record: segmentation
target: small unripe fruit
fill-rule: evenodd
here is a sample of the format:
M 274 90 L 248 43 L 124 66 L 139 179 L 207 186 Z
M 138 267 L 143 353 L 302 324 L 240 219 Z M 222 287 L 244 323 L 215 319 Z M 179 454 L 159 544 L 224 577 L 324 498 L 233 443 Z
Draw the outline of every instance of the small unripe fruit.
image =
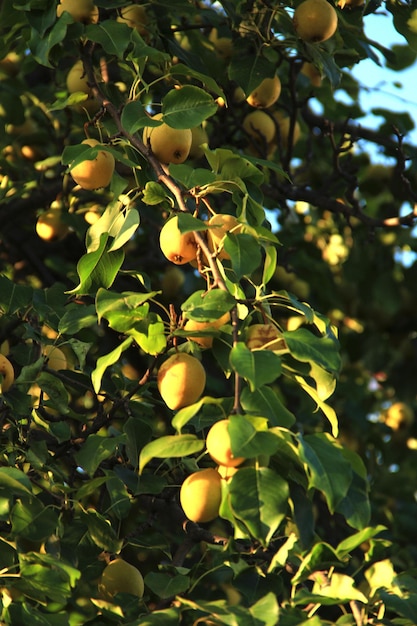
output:
M 312 43 L 317 43 L 325 41 L 332 37 L 337 28 L 338 22 L 337 12 L 331 4 L 325 0 L 304 0 L 295 10 L 293 18 L 293 24 L 298 36 L 304 41 Z
M 230 421 L 229 419 L 224 419 L 213 424 L 208 433 L 206 439 L 206 445 L 207 451 L 212 459 L 218 464 L 228 467 L 235 467 L 241 464 L 245 461 L 245 457 L 235 457 L 232 452 L 231 447 L 231 440 L 228 428 Z
M 91 23 L 98 23 L 99 11 L 92 0 L 60 0 L 60 3 L 57 7 L 57 16 L 60 17 L 64 11 L 68 12 L 76 22 Z
M 81 162 L 70 170 L 70 173 L 75 182 L 83 188 L 89 190 L 93 190 L 98 188 L 105 187 L 110 183 L 115 167 L 115 160 L 112 154 L 105 150 L 99 150 L 95 158 L 90 160 L 87 159 Z M 92 147 L 101 145 L 96 139 L 86 139 L 81 143 Z
M 191 405 L 199 399 L 204 390 L 206 382 L 206 375 L 204 367 L 199 360 L 195 357 L 186 353 L 176 353 L 168 358 L 161 366 L 158 371 L 157 380 L 158 389 L 162 398 L 168 407 L 173 410 L 177 410 L 185 406 Z
M 275 136 L 276 130 L 275 124 L 271 116 L 263 111 L 259 110 L 257 111 L 252 111 L 244 118 L 242 126 L 247 133 L 259 141 L 263 140 L 267 143 L 271 142 Z
M 191 129 L 175 129 L 163 122 L 160 126 L 154 127 L 145 127 L 143 131 L 143 143 L 147 146 L 149 145 L 154 156 L 162 163 L 167 164 L 172 163 L 179 164 L 184 162 L 189 155 L 192 142 L 192 134 Z M 162 114 L 157 114 L 151 119 L 158 120 L 162 119 Z
M 274 324 L 270 323 L 264 324 L 253 324 L 247 329 L 246 340 L 246 346 L 251 350 L 267 349 L 272 351 L 277 350 L 281 351 L 286 348 L 286 343 L 282 334 Z
M 98 587 L 101 598 L 111 602 L 113 598 L 117 593 L 128 593 L 142 599 L 144 592 L 144 583 L 142 575 L 138 569 L 121 558 L 116 558 L 105 567 L 102 573 Z
M 281 93 L 281 82 L 279 77 L 276 75 L 272 78 L 265 78 L 251 93 L 247 98 L 247 102 L 253 107 L 258 108 L 267 108 L 273 105 L 278 99 Z
M 219 473 L 213 468 L 208 468 L 193 473 L 186 478 L 183 483 L 180 490 L 180 503 L 187 518 L 196 523 L 204 523 L 214 520 L 218 515 L 221 499 L 221 478 Z
M 223 245 L 224 239 L 228 232 L 235 234 L 240 233 L 242 225 L 240 224 L 235 216 L 228 214 L 217 214 L 212 216 L 208 222 L 208 226 L 210 226 L 207 232 L 208 240 L 208 246 L 212 252 L 217 252 L 217 257 L 220 259 L 230 259 L 230 255 L 224 250 Z
M 197 245 L 194 236 L 192 232 L 181 233 L 178 224 L 178 216 L 174 216 L 165 223 L 160 232 L 160 236 L 159 241 L 161 250 L 166 258 L 177 265 L 182 265 L 196 259 L 197 249 Z
M 7 357 L 0 353 L 0 393 L 7 392 L 13 384 L 15 378 L 14 369 L 11 363 Z
M 230 319 L 230 314 L 226 313 L 218 319 L 213 321 L 207 322 L 200 322 L 191 319 L 186 321 L 184 328 L 185 331 L 190 331 L 194 332 L 202 330 L 215 330 L 228 323 Z M 196 336 L 190 336 L 189 339 L 195 342 L 199 345 L 204 348 L 211 348 L 213 343 L 213 336 L 206 335 Z

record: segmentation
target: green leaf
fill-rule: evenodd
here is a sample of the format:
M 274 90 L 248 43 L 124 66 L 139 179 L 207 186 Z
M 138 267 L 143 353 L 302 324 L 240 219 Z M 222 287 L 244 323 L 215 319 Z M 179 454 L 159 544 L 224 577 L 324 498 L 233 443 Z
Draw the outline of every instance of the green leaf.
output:
M 194 217 L 188 213 L 180 212 L 178 215 L 178 227 L 181 233 L 196 231 L 203 231 L 207 230 L 207 224 L 201 220 Z
M 315 544 L 302 560 L 300 564 L 297 572 L 293 577 L 291 581 L 292 585 L 297 585 L 310 577 L 315 572 L 319 572 L 327 570 L 333 566 L 340 566 L 342 562 L 334 549 L 328 543 L 320 542 Z
M 135 417 L 129 417 L 123 425 L 123 431 L 126 436 L 126 451 L 130 462 L 133 467 L 137 469 L 139 461 L 140 450 L 150 441 L 152 434 L 151 426 L 147 423 Z
M 399 615 L 411 621 L 410 626 L 417 623 L 417 594 L 415 593 L 406 595 L 408 597 L 401 598 L 397 595 L 381 589 L 379 592 L 379 596 L 388 611 L 392 612 L 396 615 Z
M 257 241 L 250 235 L 243 233 L 235 234 L 231 233 L 227 233 L 224 240 L 224 248 L 231 258 L 232 267 L 239 281 L 244 276 L 249 276 L 261 265 L 261 250 Z
M 123 351 L 130 347 L 133 341 L 133 337 L 128 337 L 118 346 L 111 352 L 97 359 L 96 366 L 91 375 L 93 386 L 96 393 L 99 393 L 101 385 L 102 378 L 106 369 L 115 363 L 118 362 Z
M 118 293 L 101 288 L 97 291 L 96 300 L 96 307 L 99 323 L 103 317 L 107 320 L 111 328 L 119 332 L 127 332 L 134 327 L 135 324 L 148 316 L 149 307 L 143 305 L 160 293 L 158 292 L 139 293 L 135 292 L 124 292 Z
M 257 457 L 261 455 L 273 455 L 278 449 L 280 442 L 274 433 L 264 429 L 257 430 L 255 427 L 256 418 L 247 418 L 243 415 L 230 415 L 228 430 L 231 441 L 231 447 L 233 454 L 237 457 L 241 456 L 247 459 Z M 262 417 L 259 421 L 265 421 Z
M 368 541 L 372 538 L 381 533 L 387 530 L 386 526 L 378 525 L 377 526 L 365 528 L 341 541 L 338 545 L 336 549 L 339 558 L 344 559 L 354 550 L 358 547 L 363 543 Z
M 320 491 L 325 495 L 330 512 L 333 513 L 347 494 L 352 481 L 352 468 L 348 461 L 344 458 L 342 446 L 325 433 L 319 433 L 311 435 L 300 436 L 300 454 L 308 472 L 310 488 L 315 488 Z
M 12 510 L 10 517 L 13 534 L 31 541 L 43 541 L 55 532 L 58 524 L 58 515 L 55 509 L 51 506 L 46 507 L 41 503 L 39 499 L 33 497 L 31 498 L 17 501 Z
M 176 458 L 190 455 L 200 451 L 204 448 L 204 441 L 200 440 L 195 435 L 187 434 L 162 436 L 146 445 L 141 450 L 139 461 L 139 474 L 141 474 L 146 464 L 154 458 Z
M 155 355 L 162 353 L 166 349 L 167 342 L 164 323 L 160 317 L 154 313 L 150 313 L 148 317 L 136 323 L 134 327 L 126 331 L 129 334 L 133 337 L 143 351 L 148 354 Z
M 247 39 L 240 42 L 235 42 L 236 48 L 229 66 L 228 71 L 229 79 L 236 82 L 244 91 L 247 96 L 261 83 L 264 78 L 272 78 L 276 72 L 276 64 L 269 61 L 264 57 L 259 54 L 254 54 L 252 47 L 247 44 Z
M 126 486 L 123 482 L 117 475 L 110 471 L 106 471 L 106 489 L 109 495 L 111 504 L 107 511 L 115 515 L 117 519 L 121 520 L 126 518 L 131 508 L 131 501 Z
M 281 361 L 280 356 L 269 350 L 257 350 L 253 351 L 249 350 L 243 342 L 238 342 L 232 349 L 230 353 L 230 363 L 234 371 L 248 382 L 251 392 L 264 385 L 275 381 L 281 374 Z
M 174 576 L 167 573 L 149 572 L 145 577 L 145 584 L 158 598 L 167 599 L 173 597 L 186 591 L 190 585 L 190 579 L 188 576 L 177 573 Z
M 5 276 L 0 276 L 0 313 L 12 315 L 21 310 L 26 310 L 32 301 L 33 293 L 33 288 L 17 284 L 16 284 Z
M 295 417 L 285 406 L 281 401 L 275 391 L 269 387 L 265 386 L 261 386 L 253 391 L 246 387 L 242 390 L 241 399 L 241 405 L 245 412 L 255 415 L 261 415 L 267 418 L 270 426 L 279 426 L 289 428 L 295 423 Z
M 249 608 L 249 611 L 254 620 L 255 624 L 259 623 L 263 626 L 276 626 L 278 622 L 280 608 L 276 594 L 271 591 L 261 598 Z
M 210 76 L 197 71 L 190 67 L 181 63 L 177 63 L 172 65 L 170 69 L 170 76 L 186 76 L 188 80 L 190 76 L 195 79 L 200 81 L 207 89 L 209 91 L 214 93 L 218 96 L 222 96 L 225 100 L 225 95 L 223 91 L 216 81 Z
M 126 435 L 121 435 L 114 437 L 106 437 L 94 434 L 90 434 L 79 450 L 75 455 L 76 460 L 78 464 L 85 472 L 91 476 L 93 476 L 102 461 L 103 461 L 114 455 L 126 441 Z
M 88 529 L 88 532 L 92 540 L 98 547 L 111 553 L 119 553 L 123 544 L 123 540 L 119 540 L 114 530 L 106 518 L 93 508 L 86 509 L 86 510 L 80 507 L 80 516 L 82 520 L 86 525 Z
M 332 407 L 324 402 L 320 397 L 316 389 L 315 389 L 310 385 L 300 376 L 293 376 L 303 390 L 312 398 L 324 414 L 328 420 L 332 428 L 332 433 L 334 437 L 338 437 L 338 419 L 336 413 Z
M 251 536 L 258 540 L 265 547 L 287 514 L 289 490 L 286 481 L 272 470 L 264 467 L 258 469 L 243 467 L 234 474 L 228 484 L 228 495 L 233 515 L 244 524 Z
M 117 232 L 112 231 L 111 235 L 115 238 L 108 249 L 109 253 L 119 249 L 131 239 L 136 231 L 140 223 L 140 217 L 138 211 L 131 207 L 124 215 L 120 213 L 120 220 L 118 224 Z
M 162 107 L 163 121 L 173 128 L 180 129 L 190 129 L 199 125 L 206 119 L 216 113 L 218 107 L 210 94 L 198 87 L 190 85 L 186 85 L 179 89 L 171 89 L 164 98 Z
M 164 202 L 170 198 L 161 184 L 154 181 L 148 181 L 145 186 L 143 193 L 142 199 L 144 203 L 151 206 L 155 206 Z
M 92 305 L 69 303 L 65 312 L 59 322 L 58 329 L 61 334 L 74 335 L 82 329 L 87 327 L 91 327 L 97 325 L 97 317 L 94 305 Z
M 306 329 L 300 328 L 293 331 L 284 331 L 284 336 L 291 354 L 300 361 L 317 363 L 329 371 L 337 373 L 339 371 L 341 363 L 338 348 L 338 344 L 333 340 L 326 337 L 318 337 Z
M 181 306 L 182 311 L 188 319 L 192 319 L 198 321 L 213 321 L 218 319 L 223 315 L 232 309 L 235 304 L 235 300 L 229 292 L 218 289 L 212 289 L 209 291 L 199 290 L 193 293 Z
M 47 405 L 52 407 L 57 410 L 63 415 L 69 414 L 69 396 L 64 384 L 57 376 L 46 372 L 41 372 L 37 378 L 36 382 L 42 390 L 44 392 L 48 395 Z
M 32 496 L 32 485 L 27 475 L 17 468 L 11 467 L 0 467 L 0 490 L 4 490 L 5 492 L 10 494 L 10 497 L 15 496 Z
M 265 247 L 265 257 L 263 271 L 262 282 L 265 286 L 273 277 L 276 269 L 277 263 L 277 249 L 273 246 L 269 245 Z
M 121 116 L 121 124 L 126 131 L 131 134 L 135 134 L 139 130 L 150 125 L 150 119 L 143 105 L 138 99 L 127 103 L 123 108 Z
M 180 618 L 178 608 L 168 608 L 170 609 L 152 611 L 153 612 L 140 618 L 140 626 L 178 626 Z
M 125 50 L 129 44 L 129 39 L 126 35 L 127 29 L 121 24 L 113 20 L 105 20 L 98 23 L 86 26 L 86 38 L 100 44 L 107 53 L 121 59 L 123 58 Z
M 222 403 L 222 399 L 213 398 L 208 396 L 205 396 L 193 404 L 185 407 L 177 411 L 175 415 L 172 420 L 172 425 L 174 429 L 178 432 L 196 415 L 200 412 L 202 406 L 208 404 L 216 404 L 220 406 Z
M 117 250 L 113 252 L 108 252 L 107 246 L 108 240 L 108 235 L 104 232 L 100 238 L 100 246 L 93 252 L 88 252 L 82 256 L 77 265 L 77 270 L 80 280 L 78 286 L 68 292 L 69 294 L 89 295 L 93 295 L 99 287 L 109 288 L 115 279 L 120 269 L 124 259 L 124 254 L 123 250 Z

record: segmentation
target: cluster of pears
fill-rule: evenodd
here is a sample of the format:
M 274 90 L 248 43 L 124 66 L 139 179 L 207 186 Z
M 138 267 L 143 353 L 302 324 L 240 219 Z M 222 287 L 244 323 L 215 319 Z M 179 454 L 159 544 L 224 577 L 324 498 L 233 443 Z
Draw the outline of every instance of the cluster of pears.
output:
M 196 523 L 203 523 L 212 521 L 218 516 L 222 497 L 222 480 L 226 480 L 228 476 L 247 459 L 234 456 L 231 447 L 231 440 L 229 432 L 230 419 L 226 418 L 214 423 L 209 430 L 206 439 L 206 449 L 212 460 L 217 464 L 217 468 L 212 467 L 199 470 L 189 475 L 182 484 L 180 490 L 180 503 L 187 518 Z

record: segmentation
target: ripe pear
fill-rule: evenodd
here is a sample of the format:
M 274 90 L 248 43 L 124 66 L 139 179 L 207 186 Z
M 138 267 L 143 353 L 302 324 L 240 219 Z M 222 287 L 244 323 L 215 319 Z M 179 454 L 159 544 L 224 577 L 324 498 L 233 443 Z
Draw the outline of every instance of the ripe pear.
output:
M 191 129 L 175 129 L 169 126 L 165 122 L 161 125 L 156 127 L 145 127 L 143 131 L 143 141 L 145 145 L 150 147 L 155 157 L 162 163 L 167 164 L 172 163 L 179 164 L 184 162 L 188 157 L 190 152 L 192 141 L 192 134 Z M 157 114 L 151 118 L 157 120 L 162 119 L 162 114 Z
M 216 52 L 220 59 L 224 61 L 229 61 L 233 53 L 233 43 L 231 37 L 222 36 L 218 37 L 218 31 L 215 27 L 210 31 L 209 40 L 213 44 Z
M 105 567 L 102 573 L 98 587 L 100 596 L 105 600 L 112 601 L 114 596 L 118 593 L 128 593 L 142 599 L 144 592 L 144 581 L 142 575 L 138 569 L 121 558 L 116 558 Z
M 300 70 L 302 74 L 306 76 L 314 87 L 320 87 L 322 83 L 322 77 L 320 72 L 313 63 L 308 62 L 304 62 Z
M 161 250 L 166 258 L 177 265 L 182 265 L 196 259 L 197 249 L 197 245 L 194 236 L 192 232 L 181 233 L 178 224 L 178 216 L 174 216 L 164 224 L 160 232 L 160 237 L 159 241 Z
M 240 224 L 235 216 L 228 214 L 214 214 L 208 222 L 209 228 L 207 232 L 208 238 L 208 246 L 212 252 L 216 252 L 219 259 L 230 259 L 230 255 L 223 249 L 223 244 L 225 236 L 229 232 L 236 234 L 240 232 L 242 225 Z
M 259 108 L 268 108 L 274 104 L 278 99 L 281 93 L 281 82 L 279 77 L 276 75 L 272 78 L 265 78 L 251 93 L 246 100 L 252 107 Z
M 145 6 L 134 4 L 121 8 L 117 21 L 126 24 L 131 28 L 136 30 L 143 38 L 148 39 L 149 33 L 147 26 L 149 21 Z
M 40 238 L 46 241 L 55 241 L 63 238 L 69 233 L 69 227 L 62 219 L 62 211 L 58 209 L 55 209 L 44 212 L 39 216 L 36 223 L 36 232 Z
M 281 351 L 286 349 L 286 343 L 282 334 L 274 324 L 270 323 L 263 324 L 254 324 L 248 327 L 246 335 L 246 346 L 251 350 L 257 350 L 264 349 Z
M 60 3 L 57 7 L 57 16 L 60 17 L 65 11 L 72 15 L 74 21 L 86 23 L 98 23 L 99 11 L 92 0 L 60 0 Z
M 185 331 L 190 331 L 194 332 L 202 330 L 215 330 L 226 324 L 230 321 L 230 314 L 226 313 L 218 319 L 213 321 L 207 322 L 200 322 L 191 319 L 186 321 L 184 328 Z M 203 348 L 211 348 L 213 344 L 213 336 L 206 335 L 196 336 L 190 336 L 189 339 L 195 342 Z
M 105 187 L 110 183 L 115 167 L 115 160 L 112 154 L 104 150 L 99 150 L 95 158 L 91 160 L 86 160 L 81 162 L 70 170 L 70 173 L 75 182 L 83 188 L 89 190 L 93 190 L 98 188 Z M 96 139 L 86 139 L 81 143 L 92 147 L 101 145 Z
M 204 390 L 206 382 L 206 375 L 204 367 L 196 357 L 186 353 L 176 353 L 168 358 L 161 366 L 158 371 L 157 380 L 158 389 L 163 400 L 170 409 L 176 410 L 194 403 L 199 399 Z
M 43 355 L 46 360 L 47 367 L 55 371 L 64 370 L 68 368 L 68 364 L 67 359 L 63 351 L 58 347 L 54 345 L 46 345 L 43 349 Z
M 274 120 L 268 114 L 261 110 L 253 111 L 246 115 L 242 125 L 244 130 L 251 136 L 259 141 L 262 139 L 268 144 L 272 141 L 275 135 L 276 131 Z
M 196 523 L 204 523 L 214 520 L 218 515 L 221 499 L 221 477 L 215 468 L 207 468 L 193 473 L 187 477 L 181 485 L 180 494 L 180 503 L 187 518 Z
M 229 419 L 223 419 L 213 424 L 208 432 L 206 439 L 206 445 L 207 451 L 212 459 L 219 465 L 230 467 L 236 467 L 241 464 L 246 460 L 244 457 L 235 457 L 232 452 L 231 447 L 231 440 L 228 429 L 230 421 Z
M 286 147 L 288 145 L 291 122 L 290 117 L 286 116 L 280 111 L 276 111 L 273 113 L 273 117 L 278 127 L 278 131 L 277 136 L 282 146 Z M 300 137 L 301 131 L 300 124 L 296 119 L 293 130 L 292 143 L 293 147 L 297 143 Z
M 15 379 L 15 375 L 13 366 L 7 357 L 0 353 L 0 393 L 7 392 L 13 384 Z
M 303 40 L 310 43 L 317 43 L 325 41 L 332 37 L 337 28 L 338 22 L 338 18 L 337 13 L 333 6 L 326 0 L 304 0 L 295 10 L 293 18 L 294 27 L 298 36 Z

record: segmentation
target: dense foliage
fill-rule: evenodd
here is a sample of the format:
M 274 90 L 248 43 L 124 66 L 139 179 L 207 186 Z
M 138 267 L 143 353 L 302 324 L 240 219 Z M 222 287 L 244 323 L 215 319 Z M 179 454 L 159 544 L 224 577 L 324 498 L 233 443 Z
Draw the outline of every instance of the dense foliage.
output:
M 126 0 L 97 0 L 80 19 L 50 0 L 7 0 L 0 11 L 0 373 L 0 551 L 1 625 L 23 626 L 226 624 L 230 626 L 417 624 L 417 599 L 415 374 L 417 370 L 415 225 L 417 196 L 417 150 L 406 136 L 415 126 L 409 113 L 377 108 L 379 128 L 367 129 L 352 68 L 368 58 L 399 71 L 416 63 L 417 48 L 416 5 L 410 2 L 338 2 L 336 33 L 310 42 L 293 15 L 300 2 L 260 0 L 148 0 L 137 29 L 122 15 Z M 377 10 L 405 39 L 391 50 L 365 36 L 365 22 Z M 214 438 L 214 449 L 230 437 L 229 455 L 243 459 L 236 469 L 217 464 L 205 441 L 212 425 L 228 418 L 225 436 Z M 119 584 L 101 575 L 116 556 L 138 569 Z M 188 363 L 185 397 L 175 379 L 162 386 L 171 358 Z M 164 121 L 160 150 L 168 150 L 172 130 L 183 131 L 170 165 L 159 162 L 155 136 Z M 111 182 L 74 181 L 77 170 L 101 158 L 100 172 Z M 181 484 L 197 471 L 210 469 L 209 482 L 179 499 Z M 234 215 L 235 228 L 216 240 L 213 214 Z M 272 104 L 249 99 L 267 77 L 275 87 Z M 211 512 L 200 522 L 186 518 L 208 491 Z M 265 114 L 260 128 L 246 119 L 253 110 Z M 191 128 L 193 140 L 187 160 L 181 156 Z M 253 332 L 254 325 L 269 331 L 268 344 Z

